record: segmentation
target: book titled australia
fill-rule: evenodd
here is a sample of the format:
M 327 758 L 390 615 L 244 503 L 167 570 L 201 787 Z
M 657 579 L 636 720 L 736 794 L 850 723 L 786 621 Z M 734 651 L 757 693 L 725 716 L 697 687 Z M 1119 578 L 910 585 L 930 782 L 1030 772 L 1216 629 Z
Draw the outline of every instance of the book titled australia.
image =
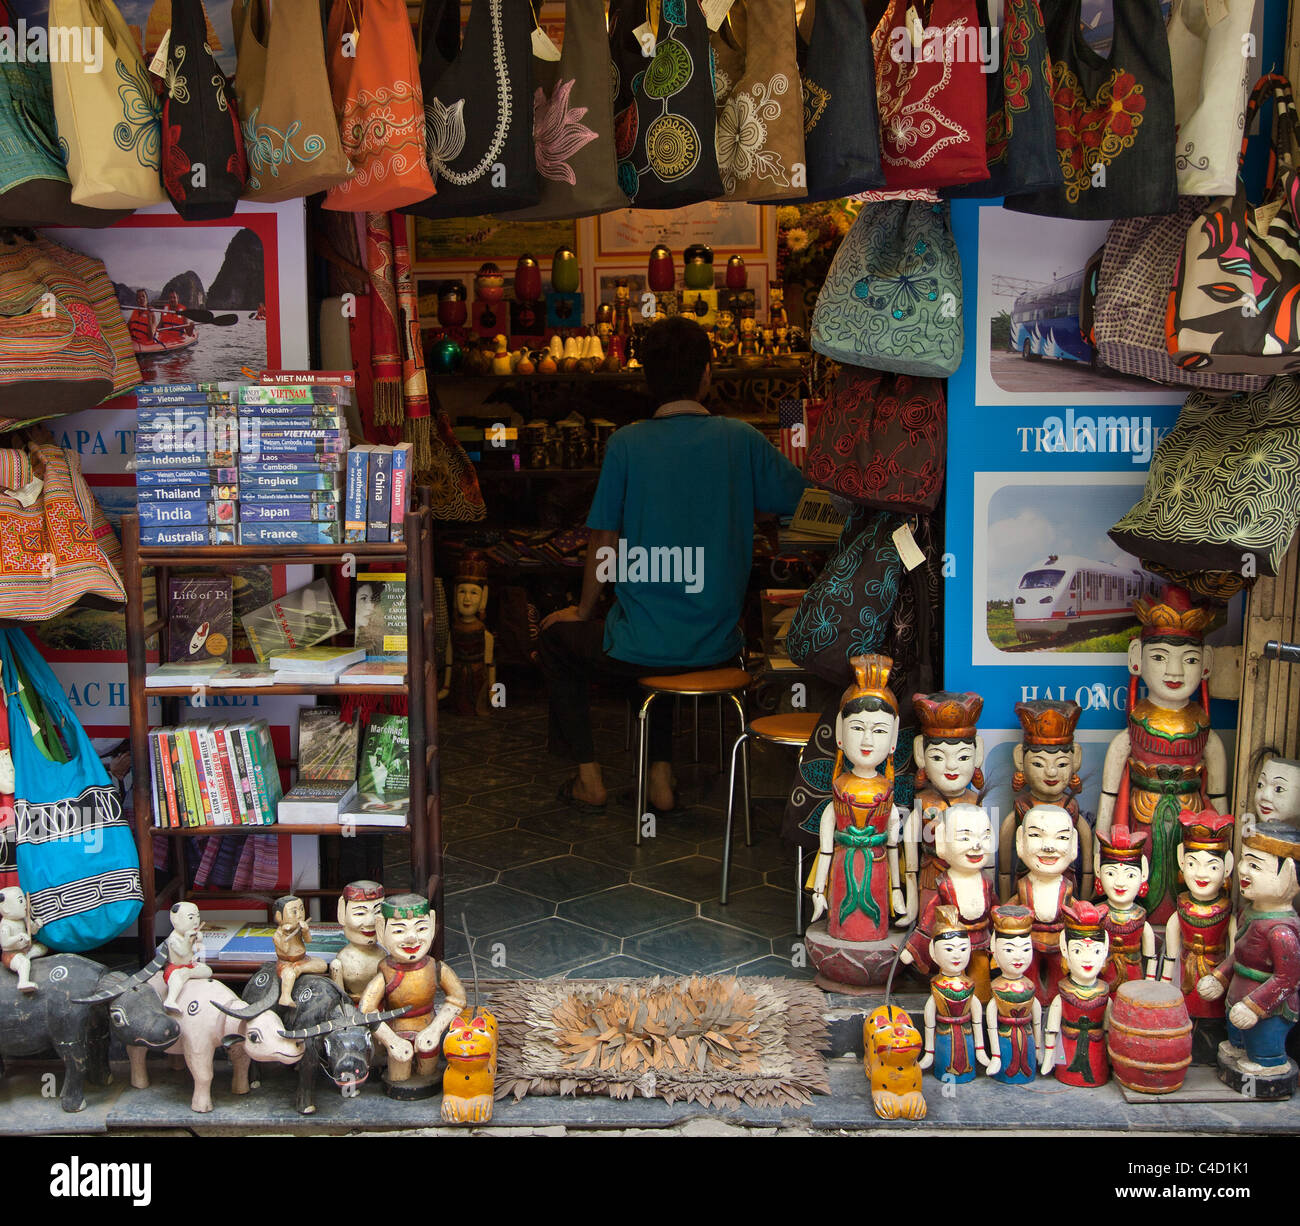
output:
M 169 661 L 174 662 L 217 661 L 229 663 L 231 659 L 231 640 L 233 628 L 233 603 L 232 582 L 229 577 L 175 577 L 169 581 Z

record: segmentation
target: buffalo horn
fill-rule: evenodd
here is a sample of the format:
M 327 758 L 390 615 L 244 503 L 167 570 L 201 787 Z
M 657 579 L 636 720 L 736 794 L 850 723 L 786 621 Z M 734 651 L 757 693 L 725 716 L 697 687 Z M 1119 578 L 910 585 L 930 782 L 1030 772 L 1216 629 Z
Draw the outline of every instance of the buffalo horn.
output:
M 144 967 L 130 975 L 120 987 L 100 989 L 87 998 L 74 998 L 73 1003 L 87 1005 L 102 1003 L 113 1000 L 136 986 L 145 982 L 166 965 L 166 945 L 160 945 L 157 950 L 154 959 Z

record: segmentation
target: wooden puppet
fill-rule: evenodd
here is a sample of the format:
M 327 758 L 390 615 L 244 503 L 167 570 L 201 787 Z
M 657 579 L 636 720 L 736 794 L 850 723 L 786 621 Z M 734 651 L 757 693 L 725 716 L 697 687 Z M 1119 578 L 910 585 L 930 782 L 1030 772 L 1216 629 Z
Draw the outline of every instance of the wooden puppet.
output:
M 1178 895 L 1175 914 L 1169 918 L 1166 928 L 1162 978 L 1180 987 L 1191 1018 L 1220 1018 L 1224 1016 L 1222 997 L 1207 1001 L 1197 990 L 1197 984 L 1227 957 L 1234 944 L 1236 925 L 1229 882 L 1234 862 L 1232 848 L 1234 820 L 1208 809 L 1199 814 L 1187 809 L 1181 815 L 1182 839 L 1176 856 L 1185 888 Z
M 307 945 L 312 938 L 303 900 L 294 895 L 285 895 L 275 901 L 274 910 L 276 928 L 273 939 L 281 988 L 278 1004 L 284 1007 L 294 1007 L 293 986 L 299 976 L 306 974 L 329 974 L 329 965 L 321 959 L 307 955 Z
M 1034 957 L 1030 973 L 1039 1003 L 1045 1005 L 1050 1003 L 1062 972 L 1058 937 L 1063 928 L 1063 908 L 1073 900 L 1072 871 L 1077 852 L 1077 833 L 1067 811 L 1059 806 L 1034 806 L 1027 814 L 1016 835 L 1016 853 L 1028 870 L 1018 883 L 1017 902 L 1031 910 Z
M 905 1011 L 896 1006 L 885 1005 L 875 1009 L 866 1019 L 863 1026 L 864 1064 L 875 1112 L 882 1119 L 924 1119 L 927 1105 L 923 1095 L 923 1077 L 919 1064 L 922 1047 L 922 1037 Z
M 1148 882 L 1149 863 L 1146 853 L 1149 838 L 1146 831 L 1113 828 L 1110 833 L 1098 833 L 1095 856 L 1097 885 L 1108 903 L 1104 922 L 1109 942 L 1109 955 L 1102 978 L 1112 993 L 1124 982 L 1154 976 L 1155 934 L 1140 900 Z
M 920 732 L 914 741 L 914 759 L 917 767 L 916 790 L 907 844 L 921 847 L 918 884 L 920 909 L 924 908 L 937 889 L 938 880 L 946 865 L 934 849 L 937 820 L 944 809 L 953 804 L 977 805 L 984 782 L 981 770 L 985 747 L 975 728 L 984 702 L 976 693 L 937 692 L 930 694 L 913 694 L 912 701 Z
M 1142 627 L 1140 638 L 1129 645 L 1130 705 L 1127 728 L 1112 739 L 1106 754 L 1097 829 L 1108 833 L 1113 825 L 1147 828 L 1151 836 L 1150 867 L 1146 908 L 1153 922 L 1163 923 L 1174 910 L 1178 881 L 1176 855 L 1179 813 L 1185 808 L 1225 810 L 1228 767 L 1223 743 L 1210 727 L 1206 681 L 1211 673 L 1212 653 L 1203 638 L 1213 615 L 1210 609 L 1194 605 L 1185 589 L 1169 584 L 1160 596 L 1143 596 L 1133 604 Z M 1147 687 L 1147 696 L 1136 702 L 1138 678 Z
M 170 914 L 172 929 L 166 941 L 166 962 L 162 974 L 166 990 L 163 1005 L 165 1011 L 174 1015 L 181 1015 L 180 996 L 187 982 L 194 979 L 208 979 L 213 977 L 212 967 L 200 959 L 202 948 L 202 916 L 196 904 L 182 900 L 171 907 Z
M 46 955 L 49 949 L 33 939 L 31 914 L 26 894 L 16 885 L 0 889 L 0 962 L 18 977 L 17 989 L 24 994 L 36 993 L 38 987 L 31 979 L 31 960 Z
M 1054 1071 L 1057 1080 L 1070 1086 L 1097 1087 L 1109 1080 L 1110 1072 L 1104 1033 L 1109 1020 L 1110 990 L 1101 975 L 1107 963 L 1109 940 L 1105 924 L 1107 906 L 1080 901 L 1063 909 L 1064 928 L 1059 939 L 1065 971 L 1049 1009 L 1044 1028 L 1043 1076 Z
M 440 699 L 450 695 L 452 710 L 459 715 L 487 714 L 490 687 L 495 683 L 494 637 L 483 622 L 489 596 L 487 560 L 479 553 L 472 550 L 465 553 L 458 567 L 453 596 L 454 612 L 446 649 L 447 653 Z
M 498 1024 L 494 1014 L 480 1005 L 479 985 L 473 941 L 466 926 L 465 933 L 473 972 L 474 990 L 473 1004 L 451 1019 L 443 1045 L 443 1053 L 447 1063 L 443 1078 L 443 1094 L 440 1115 L 443 1124 L 473 1124 L 490 1122 L 493 1110 L 498 1048 Z
M 1024 1084 L 1033 1081 L 1036 1065 L 1036 1052 L 1041 1049 L 1042 1009 L 1035 992 L 1035 984 L 1029 973 L 1035 960 L 1034 935 L 1034 916 L 1028 907 L 1006 903 L 993 908 L 992 957 L 1000 973 L 993 981 L 991 999 L 987 1007 L 988 1076 L 1007 1084 Z
M 383 886 L 374 881 L 360 880 L 346 885 L 338 902 L 338 921 L 342 926 L 347 943 L 330 963 L 329 974 L 335 985 L 348 994 L 354 1004 L 359 1001 L 367 986 L 374 978 L 385 952 L 378 942 L 377 933 L 381 905 L 385 895 Z
M 969 1082 L 976 1077 L 977 1063 L 985 1063 L 982 1007 L 975 994 L 975 983 L 966 973 L 972 953 L 971 937 L 954 906 L 942 905 L 935 908 L 932 937 L 929 943 L 930 962 L 936 968 L 931 980 L 931 993 L 924 1010 L 925 1052 L 919 1063 L 921 1070 L 931 1068 L 935 1077 L 959 1083 Z
M 1239 862 L 1241 853 L 1241 840 L 1254 823 L 1266 824 L 1275 822 L 1290 826 L 1300 826 L 1300 761 L 1284 758 L 1271 751 L 1264 751 L 1253 794 L 1253 814 L 1244 814 L 1236 830 L 1235 857 Z
M 1082 709 L 1073 701 L 1038 700 L 1016 703 L 1015 711 L 1023 729 L 1022 742 L 1013 748 L 1013 811 L 1001 822 L 998 858 L 998 893 L 1003 900 L 1011 898 L 1023 867 L 1016 860 L 1014 849 L 1015 831 L 1029 809 L 1040 804 L 1058 805 L 1070 813 L 1079 836 L 1080 860 L 1076 896 L 1088 898 L 1092 887 L 1092 828 L 1080 812 L 1077 796 L 1083 787 L 1078 773 L 1082 766 L 1083 748 L 1075 741 L 1075 731 Z

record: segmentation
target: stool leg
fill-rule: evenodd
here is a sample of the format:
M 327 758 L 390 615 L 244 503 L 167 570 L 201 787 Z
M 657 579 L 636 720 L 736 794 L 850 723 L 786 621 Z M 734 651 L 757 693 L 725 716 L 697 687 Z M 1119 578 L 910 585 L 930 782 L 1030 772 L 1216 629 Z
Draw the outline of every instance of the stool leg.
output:
M 697 694 L 693 699 L 693 761 L 698 764 L 700 760 L 700 744 L 699 711 L 700 698 Z
M 742 747 L 741 761 L 743 782 L 743 801 L 747 847 L 752 845 L 752 832 L 750 798 L 750 779 L 747 729 L 748 725 L 743 696 L 732 693 L 730 697 L 738 713 L 740 724 L 741 734 L 736 743 Z
M 651 704 L 657 696 L 653 691 L 646 695 L 638 715 L 638 747 L 636 777 L 635 826 L 635 845 L 640 846 L 642 839 L 642 823 L 648 801 L 648 716 Z
M 630 751 L 632 744 L 632 702 L 630 697 L 625 699 L 625 752 Z
M 795 912 L 796 916 L 795 929 L 796 935 L 803 935 L 803 919 L 802 915 L 804 875 L 803 862 L 803 848 L 800 844 L 796 849 Z
M 717 705 L 717 738 L 718 768 L 719 774 L 723 770 L 724 764 L 723 758 L 724 732 L 724 696 L 719 694 Z
M 724 906 L 728 903 L 730 863 L 735 803 L 736 771 L 737 752 L 741 750 L 749 735 L 742 725 L 741 733 L 733 746 L 730 767 L 722 865 L 722 878 L 720 902 Z

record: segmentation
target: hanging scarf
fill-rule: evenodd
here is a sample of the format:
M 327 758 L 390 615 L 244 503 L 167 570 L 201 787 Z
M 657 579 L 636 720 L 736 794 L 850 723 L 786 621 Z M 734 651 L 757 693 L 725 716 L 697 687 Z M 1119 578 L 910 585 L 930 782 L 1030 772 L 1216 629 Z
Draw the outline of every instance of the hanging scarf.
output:
M 404 412 L 402 380 L 402 350 L 399 326 L 399 311 L 394 264 L 393 228 L 388 213 L 366 213 L 366 265 L 370 283 L 370 359 L 373 377 L 372 386 L 373 421 L 365 423 L 374 429 L 374 436 L 367 441 L 389 444 L 399 441 Z
M 391 213 L 389 219 L 392 238 L 393 261 L 405 423 L 405 438 L 412 443 L 414 467 L 417 473 L 427 470 L 430 460 L 430 407 L 419 322 L 418 307 L 407 239 L 407 219 L 401 213 Z

